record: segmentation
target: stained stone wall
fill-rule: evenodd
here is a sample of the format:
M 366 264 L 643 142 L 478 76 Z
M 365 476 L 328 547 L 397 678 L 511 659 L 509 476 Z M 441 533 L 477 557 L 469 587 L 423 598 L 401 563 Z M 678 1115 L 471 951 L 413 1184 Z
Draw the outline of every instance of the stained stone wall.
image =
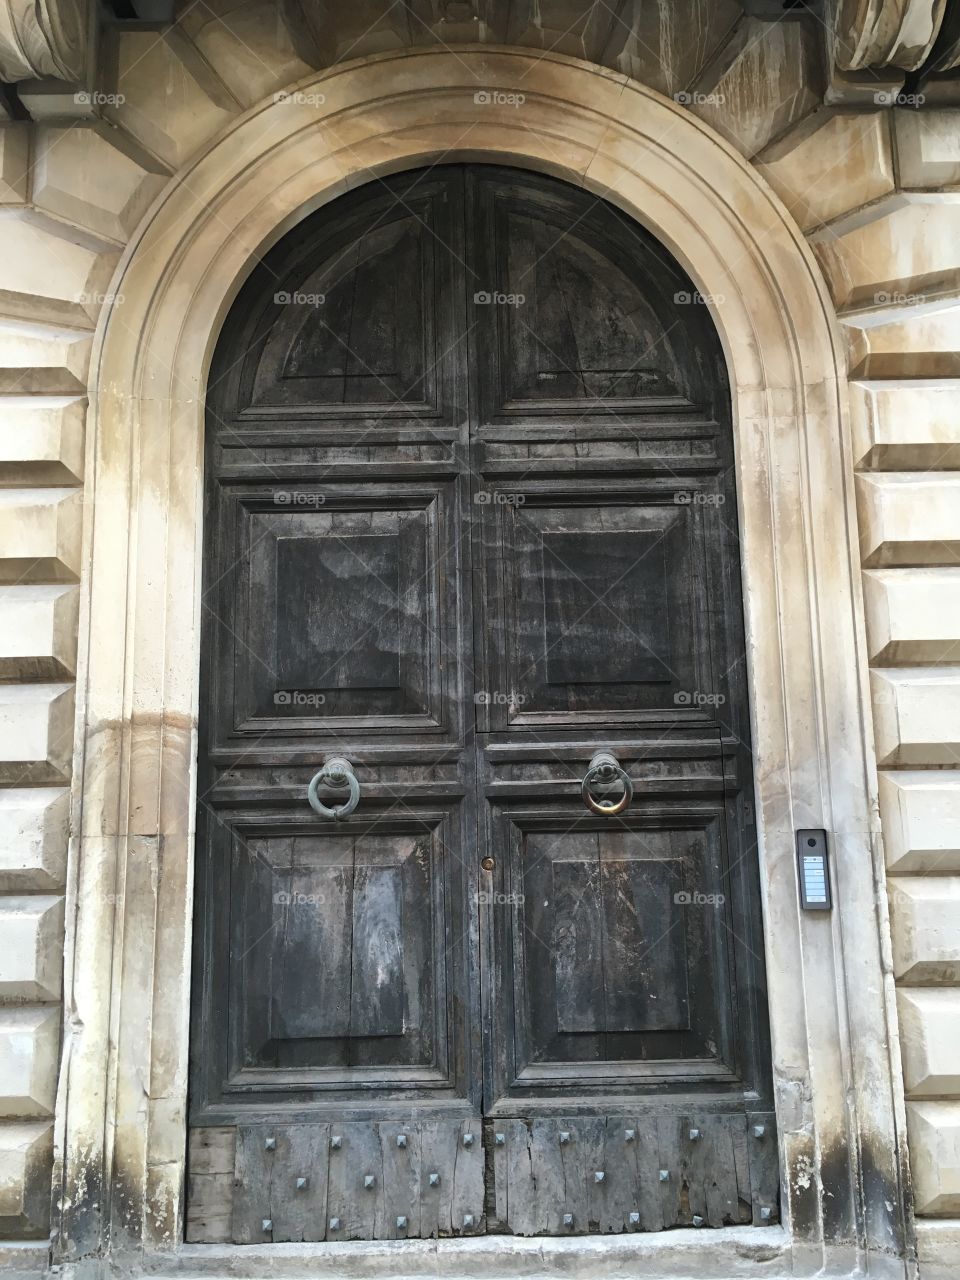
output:
M 892 933 L 890 959 L 898 985 L 910 1155 L 918 1216 L 940 1220 L 921 1233 L 921 1252 L 960 1238 L 949 1219 L 960 1218 L 960 524 L 960 111 L 952 85 L 932 83 L 920 108 L 895 104 L 903 68 L 921 57 L 907 27 L 884 36 L 896 72 L 866 74 L 870 59 L 860 46 L 836 61 L 819 23 L 806 17 L 773 22 L 748 15 L 731 0 L 640 8 L 636 20 L 601 20 L 594 7 L 579 23 L 511 20 L 473 22 L 425 20 L 414 6 L 392 8 L 366 0 L 338 9 L 336 21 L 317 22 L 308 7 L 212 0 L 185 10 L 171 31 L 120 31 L 102 40 L 95 76 L 100 108 L 83 123 L 57 115 L 0 125 L 0 777 L 0 1229 L 8 1237 L 43 1237 L 48 1229 L 51 1152 L 62 1034 L 60 1007 L 80 581 L 85 561 L 85 503 L 95 498 L 83 451 L 86 379 L 98 314 L 109 299 L 122 317 L 123 297 L 109 298 L 110 281 L 125 244 L 152 201 L 183 165 L 246 108 L 332 62 L 415 43 L 483 40 L 558 50 L 602 63 L 676 97 L 746 156 L 778 193 L 807 236 L 829 285 L 848 353 L 867 636 Z

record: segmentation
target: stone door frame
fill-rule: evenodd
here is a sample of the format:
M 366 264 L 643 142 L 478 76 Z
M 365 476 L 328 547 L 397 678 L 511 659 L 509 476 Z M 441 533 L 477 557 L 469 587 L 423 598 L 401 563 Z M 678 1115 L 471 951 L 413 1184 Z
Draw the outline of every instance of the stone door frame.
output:
M 801 232 L 753 168 L 713 131 L 675 103 L 621 75 L 561 56 L 473 47 L 384 54 L 314 76 L 245 113 L 168 185 L 125 250 L 100 321 L 92 364 L 75 788 L 70 862 L 64 1055 L 57 1111 L 54 1195 L 55 1259 L 69 1263 L 120 1250 L 178 1251 L 182 1238 L 198 692 L 204 395 L 208 366 L 222 320 L 253 262 L 291 226 L 353 185 L 438 160 L 492 160 L 556 174 L 613 202 L 664 242 L 697 284 L 720 332 L 732 386 L 764 922 L 784 1214 L 796 1274 L 869 1263 L 870 1275 L 904 1275 L 910 1230 L 904 1119 L 877 809 L 843 357 L 832 302 Z M 804 826 L 829 830 L 838 904 L 831 914 L 799 911 L 793 831 Z

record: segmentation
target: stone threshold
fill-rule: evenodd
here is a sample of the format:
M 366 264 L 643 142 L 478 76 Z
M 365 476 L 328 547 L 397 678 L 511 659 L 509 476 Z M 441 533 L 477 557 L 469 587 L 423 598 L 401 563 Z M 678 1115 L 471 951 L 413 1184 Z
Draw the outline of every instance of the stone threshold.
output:
M 866 1260 L 854 1249 L 833 1250 L 828 1263 L 819 1248 L 799 1248 L 782 1225 L 767 1227 L 733 1227 L 717 1230 L 678 1229 L 664 1232 L 563 1238 L 492 1236 L 440 1240 L 258 1245 L 181 1245 L 169 1251 L 115 1253 L 50 1268 L 48 1241 L 7 1242 L 0 1244 L 0 1274 L 4 1280 L 182 1280 L 360 1280 L 790 1280 L 829 1274 L 832 1280 L 902 1280 L 916 1273 L 895 1257 L 873 1254 Z M 960 1222 L 919 1223 L 922 1280 L 958 1280 L 960 1265 Z
M 568 1238 L 494 1236 L 433 1240 L 233 1246 L 229 1245 L 185 1245 L 174 1254 L 144 1259 L 144 1274 L 175 1280 L 301 1280 L 306 1277 L 321 1277 L 325 1280 L 543 1280 L 576 1277 L 580 1280 L 668 1280 L 779 1280 L 793 1275 L 790 1237 L 781 1226 L 763 1228 L 735 1227 L 717 1230 L 680 1229 L 664 1232 Z

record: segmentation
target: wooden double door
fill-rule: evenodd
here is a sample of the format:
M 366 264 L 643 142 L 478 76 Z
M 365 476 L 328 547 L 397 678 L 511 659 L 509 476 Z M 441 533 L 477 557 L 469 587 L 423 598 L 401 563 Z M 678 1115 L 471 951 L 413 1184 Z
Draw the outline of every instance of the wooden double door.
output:
M 489 166 L 444 166 L 374 182 L 313 215 L 286 236 L 252 273 L 226 321 L 209 388 L 190 1130 L 188 1238 L 245 1242 L 405 1237 L 492 1232 L 563 1234 L 777 1221 L 777 1156 L 771 1102 L 729 400 L 722 357 L 706 304 L 663 247 L 597 197 L 548 178 Z

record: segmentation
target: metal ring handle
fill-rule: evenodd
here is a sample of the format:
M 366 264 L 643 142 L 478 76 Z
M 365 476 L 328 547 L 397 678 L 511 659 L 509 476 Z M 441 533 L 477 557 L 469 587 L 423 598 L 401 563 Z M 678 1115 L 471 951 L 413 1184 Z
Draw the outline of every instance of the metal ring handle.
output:
M 341 757 L 333 757 L 326 761 L 310 782 L 308 789 L 308 801 L 315 812 L 322 817 L 337 820 L 350 814 L 356 809 L 360 798 L 360 786 L 349 761 Z M 342 804 L 329 807 L 318 798 L 317 790 L 322 781 L 334 787 L 349 786 L 349 798 Z
M 621 813 L 627 809 L 633 799 L 633 784 L 615 756 L 609 752 L 596 752 L 581 783 L 581 796 L 585 805 L 590 811 L 603 816 L 614 816 Z M 610 782 L 617 778 L 623 787 L 623 795 L 616 801 L 596 800 L 591 791 L 592 784 L 597 781 Z

